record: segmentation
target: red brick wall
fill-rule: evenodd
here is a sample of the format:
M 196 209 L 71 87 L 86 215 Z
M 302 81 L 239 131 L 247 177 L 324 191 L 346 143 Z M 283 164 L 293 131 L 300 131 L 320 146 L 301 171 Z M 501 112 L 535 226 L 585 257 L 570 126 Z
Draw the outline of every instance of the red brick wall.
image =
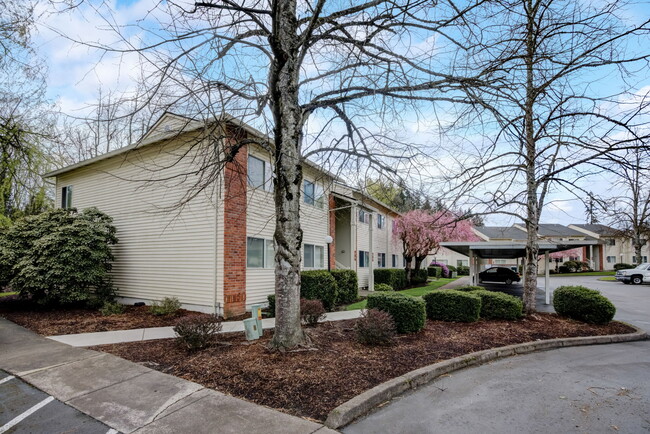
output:
M 245 313 L 246 297 L 246 258 L 247 238 L 246 234 L 247 196 L 247 149 L 244 145 L 238 152 L 233 160 L 226 165 L 224 179 L 224 306 L 224 317 L 228 318 Z M 234 138 L 231 143 L 234 144 Z
M 336 216 L 336 212 L 332 210 L 336 209 L 336 202 L 334 197 L 331 193 L 329 196 L 329 234 L 333 240 L 329 248 L 329 262 L 331 269 L 335 269 L 336 247 L 335 238 Z

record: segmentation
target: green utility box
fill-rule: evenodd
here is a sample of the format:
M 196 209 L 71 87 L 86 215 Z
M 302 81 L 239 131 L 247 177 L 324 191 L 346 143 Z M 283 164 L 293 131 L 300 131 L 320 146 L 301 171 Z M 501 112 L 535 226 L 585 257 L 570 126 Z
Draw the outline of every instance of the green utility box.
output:
M 263 334 L 262 317 L 262 305 L 252 305 L 251 307 L 251 311 L 252 319 L 255 319 L 257 322 L 257 326 L 260 338 Z
M 251 340 L 255 340 L 259 339 L 260 335 L 260 331 L 258 328 L 258 321 L 254 318 L 250 318 L 243 321 L 245 329 L 246 339 L 250 341 Z

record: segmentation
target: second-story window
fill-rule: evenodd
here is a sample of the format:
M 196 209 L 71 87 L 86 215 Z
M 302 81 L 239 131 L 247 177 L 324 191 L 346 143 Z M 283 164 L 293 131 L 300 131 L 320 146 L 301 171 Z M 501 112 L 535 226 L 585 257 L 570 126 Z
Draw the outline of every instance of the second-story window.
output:
M 358 215 L 358 220 L 363 223 L 368 224 L 370 220 L 370 213 L 364 210 L 359 210 Z
M 384 229 L 385 227 L 385 221 L 386 217 L 384 215 L 378 214 L 377 217 L 377 227 L 380 229 Z
M 270 163 L 249 154 L 248 159 L 248 185 L 254 188 L 262 189 L 268 191 L 272 191 L 272 172 Z

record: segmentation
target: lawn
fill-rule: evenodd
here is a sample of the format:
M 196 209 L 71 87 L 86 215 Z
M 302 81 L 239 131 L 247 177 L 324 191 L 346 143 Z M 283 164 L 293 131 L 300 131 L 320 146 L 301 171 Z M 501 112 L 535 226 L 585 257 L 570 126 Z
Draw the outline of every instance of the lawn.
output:
M 590 272 L 570 273 L 555 274 L 551 274 L 550 277 L 570 277 L 593 276 L 614 276 L 616 272 L 614 271 L 594 271 Z M 545 276 L 542 274 L 538 276 Z
M 421 296 L 458 279 L 456 278 L 442 278 L 435 281 L 429 282 L 427 285 L 419 287 L 407 289 L 408 290 L 399 291 L 399 293 L 411 296 Z M 364 309 L 366 306 L 366 299 L 347 306 L 345 310 L 353 310 Z
M 607 277 L 602 277 L 596 280 L 603 281 L 616 281 L 616 278 L 612 276 L 605 276 Z
M 4 297 L 18 294 L 18 292 L 0 292 L 0 298 Z

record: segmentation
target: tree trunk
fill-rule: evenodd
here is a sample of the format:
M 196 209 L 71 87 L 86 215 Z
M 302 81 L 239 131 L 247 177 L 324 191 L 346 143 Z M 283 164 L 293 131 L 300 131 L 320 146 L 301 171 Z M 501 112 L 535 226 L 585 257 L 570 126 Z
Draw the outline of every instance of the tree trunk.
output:
M 301 327 L 300 314 L 300 277 L 301 249 L 303 234 L 299 219 L 302 179 L 302 170 L 300 154 L 303 120 L 302 111 L 299 105 L 298 91 L 299 66 L 297 40 L 296 0 L 275 0 L 272 6 L 273 29 L 270 44 L 274 53 L 269 79 L 271 107 L 275 123 L 274 133 L 275 145 L 274 154 L 275 172 L 274 191 L 276 218 L 276 226 L 274 235 L 275 249 L 275 279 L 276 309 L 275 330 L 271 345 L 278 349 L 287 349 L 306 344 L 308 340 Z
M 416 256 L 415 259 L 414 271 L 416 271 L 420 270 L 422 262 L 426 259 L 426 256 Z
M 406 283 L 409 287 L 412 283 L 412 267 L 411 263 L 413 258 L 405 255 L 404 258 L 406 262 L 405 270 L 406 278 Z
M 642 259 L 642 249 L 643 245 L 640 234 L 636 233 L 633 241 L 634 247 L 635 252 L 636 264 L 640 264 L 643 262 Z

